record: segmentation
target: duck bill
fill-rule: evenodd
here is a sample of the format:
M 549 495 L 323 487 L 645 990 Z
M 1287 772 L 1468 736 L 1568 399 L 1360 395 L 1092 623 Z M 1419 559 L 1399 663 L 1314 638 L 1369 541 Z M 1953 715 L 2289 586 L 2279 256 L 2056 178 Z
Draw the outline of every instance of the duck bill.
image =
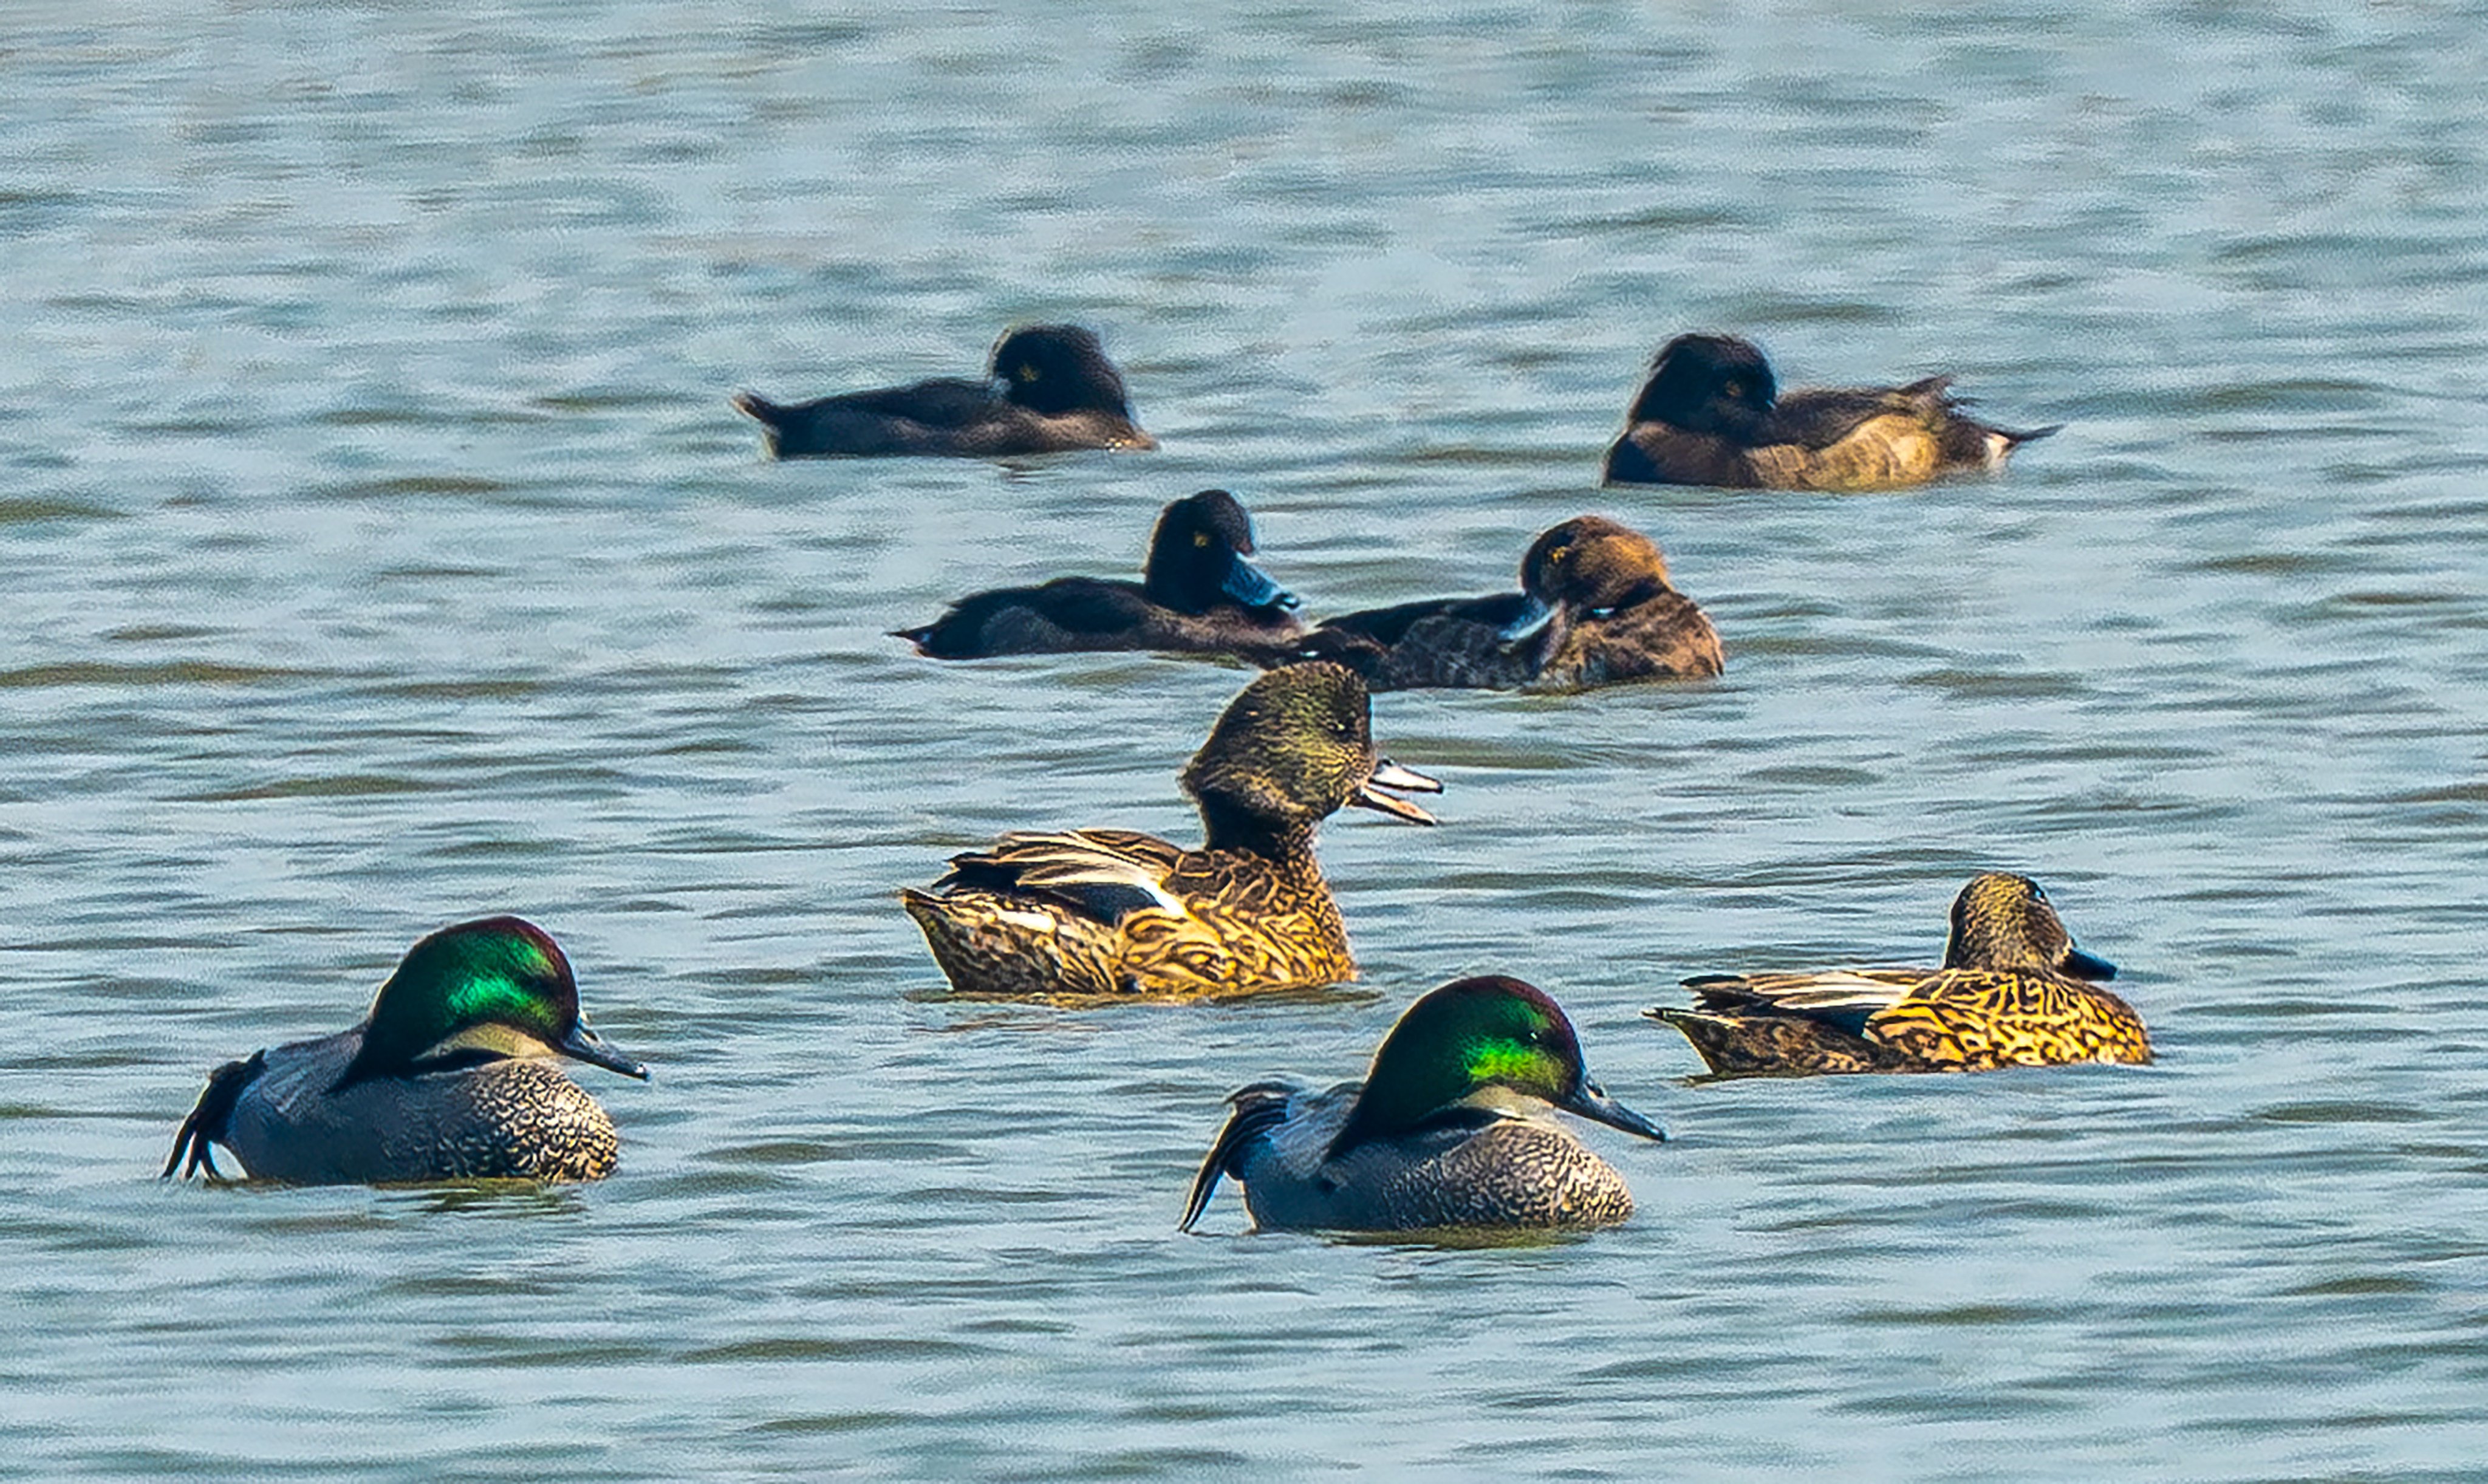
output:
M 2113 980 L 2118 970 L 2112 962 L 2075 948 L 2070 950 L 2060 965 L 2060 972 L 2087 981 L 2102 982 Z
M 1503 648 L 1512 649 L 1543 632 L 1555 617 L 1556 608 L 1535 594 L 1525 594 L 1525 607 L 1521 614 L 1498 632 L 1498 639 Z
M 583 1023 L 576 1023 L 567 1037 L 553 1044 L 554 1049 L 564 1055 L 641 1080 L 647 1080 L 650 1076 L 645 1067 L 612 1048 Z
M 1415 823 L 1433 825 L 1440 821 L 1412 802 L 1382 791 L 1386 789 L 1420 792 L 1438 793 L 1443 790 L 1442 783 L 1382 758 L 1366 781 L 1360 783 L 1348 801 L 1353 806 L 1372 809 Z
M 1280 608 L 1292 610 L 1300 606 L 1300 599 L 1275 582 L 1254 562 L 1239 554 L 1232 556 L 1221 586 L 1222 591 L 1247 609 Z
M 1554 1104 L 1560 1109 L 1651 1140 L 1664 1142 L 1669 1137 L 1662 1127 L 1609 1098 L 1597 1084 L 1583 1079 L 1569 1098 Z

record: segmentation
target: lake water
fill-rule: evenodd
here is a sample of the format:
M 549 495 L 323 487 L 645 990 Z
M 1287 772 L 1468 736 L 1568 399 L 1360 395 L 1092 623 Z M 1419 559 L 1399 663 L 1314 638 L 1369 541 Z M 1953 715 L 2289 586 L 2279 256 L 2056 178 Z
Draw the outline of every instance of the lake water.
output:
M 1396 6 L 942 10 L 783 19 L 684 4 L 75 6 L 34 0 L 0 34 L 0 1472 L 54 1477 L 1298 1476 L 2477 1479 L 2488 1464 L 2488 1088 L 2477 989 L 2488 908 L 2488 20 L 2475 6 Z M 1385 749 L 1447 783 L 1439 831 L 1342 817 L 1322 842 L 1371 991 L 1314 1002 L 1080 1012 L 953 1004 L 892 894 L 1006 826 L 1119 825 L 1194 838 L 1174 774 L 1245 672 L 1132 655 L 934 667 L 885 635 L 975 586 L 1134 567 L 1160 504 L 1216 484 L 1255 509 L 1269 569 L 1318 612 L 1507 586 L 1534 531 L 1594 510 L 1652 531 L 1728 645 L 1724 680 L 1554 699 L 1420 692 L 1376 702 Z M 152 1178 L 210 1066 L 347 1022 L 415 936 L 496 909 L 538 919 L 569 948 L 598 1027 L 656 1071 L 644 1087 L 582 1068 L 626 1141 L 612 1181 L 541 1192 L 204 1189 Z M 1597 1076 L 1678 1142 L 1586 1134 L 1639 1192 L 1632 1224 L 1583 1240 L 1495 1251 L 1245 1235 L 1231 1191 L 1192 1238 L 1172 1229 L 1227 1090 L 1268 1073 L 1348 1077 L 1416 992 L 1487 969 L 1530 978 L 1571 1009 Z M 1638 1013 L 1693 972 L 1934 955 L 1960 882 L 1991 866 L 2032 872 L 2154 1027 L 2156 1068 L 1693 1085 L 1690 1049 Z M 1597 458 L 1655 345 L 1691 327 L 1754 334 L 1792 385 L 1953 372 L 1997 421 L 2069 424 L 2003 479 L 1863 499 L 1595 488 Z M 766 463 L 730 391 L 797 396 L 974 369 L 1004 325 L 1063 318 L 1100 329 L 1163 453 L 1035 461 Z

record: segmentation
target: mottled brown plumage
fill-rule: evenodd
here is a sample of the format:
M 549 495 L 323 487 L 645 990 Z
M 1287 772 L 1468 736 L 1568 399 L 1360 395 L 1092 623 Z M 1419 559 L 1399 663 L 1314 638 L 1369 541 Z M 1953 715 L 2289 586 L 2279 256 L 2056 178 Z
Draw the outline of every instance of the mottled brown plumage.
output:
M 1714 1072 L 1729 1073 L 1990 1070 L 2007 1066 L 2148 1062 L 2153 1058 L 2147 1031 L 2132 1006 L 2095 982 L 2113 977 L 2114 966 L 2078 949 L 2039 887 L 2026 877 L 1993 872 L 1973 879 L 1956 898 L 1943 968 L 1846 969 L 1695 978 L 1684 983 L 1697 993 L 1693 1009 L 1655 1008 L 1647 1013 L 1681 1029 Z
M 2001 471 L 2018 445 L 2058 430 L 2052 427 L 2019 432 L 1982 423 L 1964 413 L 1944 375 L 1894 387 L 1804 388 L 1779 393 L 1773 372 L 1758 347 L 1734 336 L 1687 334 L 1663 346 L 1620 435 L 1606 455 L 1602 481 L 1609 484 L 1672 484 L 1846 492 L 1905 489 L 1952 473 Z
M 1724 663 L 1716 631 L 1697 605 L 1673 588 L 1659 547 L 1642 533 L 1595 515 L 1564 522 L 1538 536 L 1521 562 L 1522 591 L 1471 599 L 1423 601 L 1326 619 L 1305 642 L 1305 650 L 1355 668 L 1375 690 L 1452 687 L 1572 691 L 1635 680 L 1697 678 L 1720 674 Z
M 1307 663 L 1261 675 L 1231 702 L 1181 777 L 1202 810 L 1207 839 L 1197 851 L 1136 832 L 1106 830 L 1007 835 L 990 850 L 961 854 L 928 891 L 902 891 L 901 899 L 956 991 L 971 995 L 1047 999 L 1132 996 L 1185 998 L 1314 986 L 1352 980 L 1357 973 L 1339 913 L 1313 853 L 1315 825 L 1350 803 L 1430 824 L 1429 814 L 1380 790 L 1439 787 L 1378 757 L 1371 743 L 1367 689 L 1353 672 L 1335 665 Z

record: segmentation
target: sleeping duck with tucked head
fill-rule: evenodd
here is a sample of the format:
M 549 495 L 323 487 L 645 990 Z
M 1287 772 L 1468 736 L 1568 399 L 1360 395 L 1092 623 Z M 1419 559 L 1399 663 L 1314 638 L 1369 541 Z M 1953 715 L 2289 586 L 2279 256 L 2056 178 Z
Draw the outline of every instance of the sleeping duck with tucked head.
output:
M 999 458 L 1084 449 L 1153 449 L 1157 442 L 1134 423 L 1123 381 L 1093 332 L 1077 326 L 1052 325 L 1012 328 L 995 345 L 985 380 L 937 379 L 905 385 L 831 396 L 798 404 L 779 404 L 750 392 L 736 393 L 731 405 L 763 425 L 770 453 L 777 458 L 914 455 Z
M 1634 1201 L 1625 1180 L 1550 1115 L 1561 1110 L 1654 1141 L 1667 1137 L 1657 1125 L 1610 1099 L 1586 1072 L 1575 1031 L 1561 1009 L 1541 989 L 1496 975 L 1452 982 L 1418 999 L 1385 1037 L 1364 1080 L 1314 1093 L 1284 1082 L 1254 1083 L 1230 1097 L 1232 1111 L 1193 1183 L 1179 1230 L 1190 1230 L 1202 1215 L 1222 1176 L 1235 1179 L 1258 1228 L 1394 1231 L 1431 1228 L 1581 1228 L 1617 1224 L 1631 1215 Z
M 1378 756 L 1371 739 L 1367 690 L 1355 673 L 1334 664 L 1303 664 L 1261 674 L 1231 701 L 1180 777 L 1204 820 L 1205 843 L 1189 850 L 1144 833 L 1100 829 L 1006 835 L 992 848 L 952 857 L 949 871 L 924 891 L 905 890 L 900 898 L 957 993 L 1056 1001 L 1117 997 L 1192 998 L 1328 985 L 1357 977 L 1343 922 L 1313 852 L 1315 828 L 1326 816 L 1350 804 L 1427 825 L 1434 818 L 1393 791 L 1440 791 L 1441 785 Z
M 1698 678 L 1719 675 L 1724 663 L 1716 632 L 1701 609 L 1672 586 L 1661 550 L 1645 535 L 1598 516 L 1581 516 L 1541 532 L 1523 556 L 1520 592 L 1467 599 L 1430 600 L 1356 613 L 1326 620 L 1305 639 L 1302 652 L 1335 660 L 1358 671 L 1373 690 L 1452 687 L 1572 691 L 1636 680 Z
M 1606 484 L 1682 484 L 1718 487 L 1856 492 L 1908 488 L 1953 473 L 2002 471 L 2018 446 L 2058 431 L 2058 425 L 2020 432 L 1983 423 L 1966 415 L 1949 389 L 1950 376 L 1936 376 L 1897 387 L 1804 388 L 1782 392 L 1761 349 L 1741 337 L 1700 333 L 1680 335 L 1663 346 L 1604 463 Z
M 443 928 L 415 944 L 379 991 L 364 1021 L 335 1035 L 278 1045 L 218 1068 L 181 1129 L 162 1174 L 220 1178 L 212 1147 L 225 1145 L 254 1179 L 302 1184 L 430 1182 L 495 1178 L 568 1181 L 600 1179 L 615 1167 L 617 1143 L 613 1125 L 599 1103 L 559 1070 L 555 1057 L 571 1058 L 644 1080 L 646 1070 L 608 1046 L 582 1021 L 572 967 L 551 938 L 531 923 L 506 915 Z
M 1950 932 L 1941 968 L 1851 968 L 1697 977 L 1683 982 L 1696 995 L 1693 1009 L 1657 1008 L 1645 1013 L 1682 1031 L 1713 1072 L 1725 1074 L 1976 1071 L 2007 1067 L 2097 1063 L 2141 1065 L 2153 1060 L 2148 1032 L 2131 1005 L 2101 985 L 2116 974 L 2115 965 L 2078 948 L 2042 889 L 2027 876 L 1987 872 L 1967 883 L 1952 904 Z
M 962 598 L 929 625 L 892 632 L 934 659 L 971 659 L 1011 654 L 1117 650 L 1231 654 L 1271 664 L 1292 653 L 1305 629 L 1292 613 L 1299 600 L 1254 564 L 1255 545 L 1250 517 L 1230 493 L 1213 488 L 1166 505 L 1153 532 L 1142 582 L 1064 576 L 1036 586 L 988 590 Z

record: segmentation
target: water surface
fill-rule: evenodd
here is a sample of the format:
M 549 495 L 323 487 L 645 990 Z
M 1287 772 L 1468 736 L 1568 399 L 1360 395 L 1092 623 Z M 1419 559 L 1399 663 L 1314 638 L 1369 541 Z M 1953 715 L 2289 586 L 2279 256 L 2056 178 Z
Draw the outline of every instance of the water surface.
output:
M 2488 135 L 2476 9 L 2161 7 L 1249 7 L 1212 18 L 1134 6 L 766 17 L 634 0 L 602 7 L 34 6 L 0 43 L 0 977 L 2 1470 L 32 1475 L 1259 1477 L 1371 1469 L 1432 1476 L 2474 1478 L 2488 1448 L 2488 1190 L 2476 989 L 2488 849 Z M 1346 817 L 1322 842 L 1371 991 L 1310 1002 L 1070 1013 L 952 1004 L 892 893 L 1004 827 L 1108 824 L 1192 835 L 1174 775 L 1244 672 L 1125 655 L 931 667 L 885 636 L 974 586 L 1134 567 L 1160 504 L 1216 484 L 1257 511 L 1268 567 L 1319 612 L 1507 585 L 1533 532 L 1591 510 L 1650 529 L 1730 649 L 1721 682 L 1563 699 L 1418 693 L 1376 704 L 1386 749 L 1448 784 L 1439 831 Z M 210 1190 L 149 1179 L 212 1064 L 344 1023 L 415 936 L 491 910 L 523 911 L 566 944 L 600 1029 L 657 1070 L 646 1087 L 582 1070 L 626 1138 L 613 1181 L 547 1192 Z M 1193 1238 L 1172 1230 L 1229 1088 L 1271 1073 L 1346 1077 L 1414 993 L 1486 969 L 1531 978 L 1571 1008 L 1599 1079 L 1678 1133 L 1665 1149 L 1590 1133 L 1636 1185 L 1638 1219 L 1592 1239 L 1484 1251 L 1245 1236 L 1230 1193 Z M 2030 870 L 2154 1025 L 2155 1069 L 1689 1086 L 1690 1050 L 1638 1014 L 1688 973 L 1936 953 L 1952 891 L 1986 867 Z M 1954 373 L 1999 421 L 2070 423 L 2006 478 L 1885 499 L 1595 489 L 1597 459 L 1657 342 L 1695 326 L 1755 334 L 1792 384 Z M 1037 461 L 766 464 L 727 392 L 794 396 L 973 368 L 1006 323 L 1097 326 L 1164 452 Z

